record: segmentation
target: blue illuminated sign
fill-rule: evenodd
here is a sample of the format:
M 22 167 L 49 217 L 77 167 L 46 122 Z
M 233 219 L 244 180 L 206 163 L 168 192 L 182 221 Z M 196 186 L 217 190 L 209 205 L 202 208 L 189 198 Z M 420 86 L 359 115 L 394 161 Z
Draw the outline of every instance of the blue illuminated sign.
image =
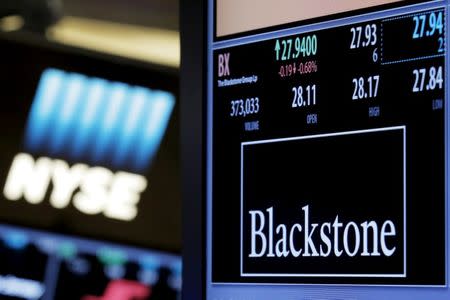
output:
M 87 77 L 81 74 L 69 73 L 54 69 L 47 69 L 43 74 L 29 115 L 25 138 L 25 147 L 28 152 L 57 156 L 78 161 L 83 161 L 98 165 L 102 165 L 124 170 L 129 170 L 140 173 L 150 166 L 166 130 L 175 102 L 174 96 L 167 92 L 132 86 L 122 83 Z

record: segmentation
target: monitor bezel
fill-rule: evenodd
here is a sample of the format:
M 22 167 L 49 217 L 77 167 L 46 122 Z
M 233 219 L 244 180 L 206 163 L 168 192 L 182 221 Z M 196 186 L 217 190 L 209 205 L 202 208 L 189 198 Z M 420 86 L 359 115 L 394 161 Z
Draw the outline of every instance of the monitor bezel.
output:
M 182 194 L 183 200 L 183 280 L 182 299 L 205 299 L 206 252 L 205 231 L 206 188 L 204 184 L 206 177 L 205 163 L 206 139 L 206 120 L 205 116 L 206 98 L 207 59 L 206 55 L 207 37 L 207 23 L 208 1 L 204 0 L 181 0 L 180 5 L 181 53 L 180 107 L 181 111 Z
M 202 300 L 207 299 L 207 247 L 206 243 L 207 221 L 207 188 L 206 184 L 207 178 L 207 131 L 208 75 L 208 44 L 210 36 L 208 30 L 213 30 L 213 38 L 218 41 L 249 34 L 246 32 L 221 38 L 215 37 L 216 25 L 213 20 L 213 28 L 208 28 L 211 6 L 216 1 L 200 0 L 180 0 L 180 7 L 181 49 L 180 90 L 181 134 L 182 172 L 183 220 L 183 299 L 195 299 Z M 287 26 L 287 24 L 253 31 L 250 33 L 259 33 Z M 375 9 L 363 9 L 362 11 L 369 11 Z M 410 1 L 414 3 L 423 1 Z

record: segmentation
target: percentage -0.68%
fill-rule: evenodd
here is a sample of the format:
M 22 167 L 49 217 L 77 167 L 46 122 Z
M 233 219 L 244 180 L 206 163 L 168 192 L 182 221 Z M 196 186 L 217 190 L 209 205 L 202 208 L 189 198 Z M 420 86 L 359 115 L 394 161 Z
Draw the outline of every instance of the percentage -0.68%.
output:
M 304 75 L 313 73 L 317 73 L 319 69 L 317 61 L 313 60 L 309 61 L 303 62 L 294 62 L 281 65 L 278 74 L 281 78 L 289 77 L 297 75 Z

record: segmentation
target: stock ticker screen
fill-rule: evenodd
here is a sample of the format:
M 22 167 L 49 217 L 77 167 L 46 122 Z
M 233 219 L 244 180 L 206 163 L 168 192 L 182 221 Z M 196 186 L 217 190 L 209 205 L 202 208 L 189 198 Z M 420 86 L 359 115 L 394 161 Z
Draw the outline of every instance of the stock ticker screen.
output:
M 448 5 L 447 1 L 304 1 L 279 1 L 269 4 L 256 1 L 210 1 L 208 57 L 209 65 L 208 89 L 207 174 L 207 300 L 226 299 L 449 299 L 448 264 L 447 127 Z
M 0 289 L 0 299 L 52 300 L 57 299 L 90 300 L 142 300 L 179 299 L 181 287 L 180 233 L 181 229 L 178 160 L 177 77 L 173 72 L 115 57 L 111 57 L 54 44 L 32 38 L 6 35 L 0 38 L 1 60 L 0 81 L 2 108 L 0 112 Z

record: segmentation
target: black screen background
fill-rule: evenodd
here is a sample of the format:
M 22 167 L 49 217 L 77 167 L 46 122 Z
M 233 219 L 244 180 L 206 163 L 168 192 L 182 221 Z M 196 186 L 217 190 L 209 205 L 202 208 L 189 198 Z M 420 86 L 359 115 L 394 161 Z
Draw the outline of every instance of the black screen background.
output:
M 319 72 L 309 75 L 281 78 L 277 74 L 281 64 L 274 61 L 274 40 L 216 50 L 213 57 L 214 66 L 213 91 L 213 138 L 212 263 L 212 282 L 267 283 L 330 283 L 440 285 L 445 284 L 445 177 L 444 110 L 432 110 L 432 100 L 444 99 L 444 89 L 417 94 L 412 92 L 414 78 L 412 74 L 413 70 L 433 66 L 445 66 L 443 57 L 392 64 L 375 63 L 371 60 L 373 47 L 349 52 L 350 34 L 350 25 L 316 32 L 319 42 L 318 54 L 311 59 L 318 61 Z M 406 279 L 304 278 L 240 277 L 240 142 L 300 136 L 403 125 L 406 126 L 407 170 L 407 275 Z M 405 59 L 436 51 L 435 40 L 425 39 L 421 44 L 409 42 L 413 24 L 406 19 L 396 24 L 387 23 L 383 41 L 402 49 Z M 230 118 L 230 100 L 260 97 L 261 109 L 257 116 L 247 116 L 244 121 L 259 121 L 260 131 L 245 132 L 243 118 Z M 230 64 L 231 78 L 258 75 L 259 79 L 256 84 L 217 88 L 218 74 L 218 54 L 231 53 Z M 352 78 L 380 74 L 380 90 L 377 98 L 352 101 Z M 292 110 L 292 86 L 317 84 L 317 106 Z M 268 168 L 264 173 L 255 171 L 253 175 L 261 185 L 268 184 L 263 176 L 275 176 Z M 318 114 L 319 124 L 306 125 L 307 114 Z M 381 113 L 379 117 L 368 118 L 369 107 L 378 107 Z M 394 52 L 384 52 L 384 62 L 399 59 Z M 325 180 L 317 179 L 317 186 L 326 190 L 329 185 Z M 310 157 L 313 162 L 322 159 L 318 154 Z M 287 173 L 279 174 L 282 179 L 291 175 Z M 365 157 L 368 163 L 375 154 Z M 376 176 L 385 176 L 379 170 Z M 388 203 L 384 209 L 392 210 Z M 282 160 L 277 156 L 273 160 Z

